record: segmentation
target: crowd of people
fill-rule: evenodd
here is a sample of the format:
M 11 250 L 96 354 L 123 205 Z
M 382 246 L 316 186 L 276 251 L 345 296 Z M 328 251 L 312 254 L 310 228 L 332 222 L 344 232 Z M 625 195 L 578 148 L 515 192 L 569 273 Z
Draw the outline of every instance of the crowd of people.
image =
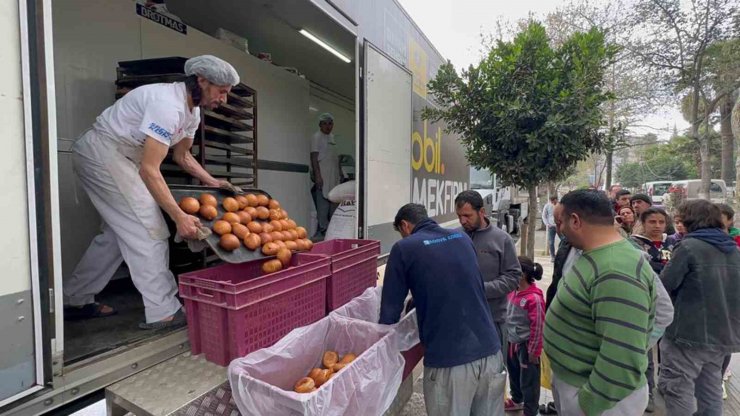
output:
M 403 238 L 393 246 L 387 263 L 382 294 L 380 324 L 398 323 L 410 292 L 416 308 L 421 341 L 425 349 L 423 391 L 428 415 L 501 415 L 510 410 L 522 410 L 525 416 L 540 414 L 581 415 L 639 415 L 653 411 L 655 389 L 664 397 L 667 415 L 723 415 L 723 377 L 729 365 L 731 354 L 740 350 L 740 288 L 740 231 L 734 227 L 734 212 L 730 206 L 703 200 L 686 201 L 671 213 L 653 205 L 650 196 L 613 188 L 609 195 L 599 190 L 575 190 L 561 198 L 551 197 L 543 212 L 554 273 L 545 297 L 536 282 L 543 277 L 543 266 L 526 257 L 517 257 L 512 237 L 490 222 L 481 197 L 476 191 L 464 191 L 454 200 L 461 229 L 445 229 L 429 218 L 423 205 L 407 204 L 398 211 L 393 225 Z M 540 380 L 548 379 L 555 402 L 540 405 Z M 507 378 L 510 398 L 504 400 Z M 561 238 L 555 251 L 555 235 Z

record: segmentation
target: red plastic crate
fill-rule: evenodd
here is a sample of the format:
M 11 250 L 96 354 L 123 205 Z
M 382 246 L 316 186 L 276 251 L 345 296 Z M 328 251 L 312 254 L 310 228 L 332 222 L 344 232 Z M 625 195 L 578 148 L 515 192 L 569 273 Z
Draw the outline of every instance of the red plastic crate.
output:
M 180 276 L 180 293 L 185 303 L 192 354 L 205 353 L 206 360 L 225 366 L 233 359 L 271 345 L 295 328 L 313 323 L 326 315 L 324 301 L 326 294 L 326 279 L 331 275 L 330 262 L 327 257 L 307 254 L 295 254 L 291 260 L 291 267 L 276 273 L 262 276 L 261 266 L 267 259 L 239 264 L 226 264 L 186 274 Z
M 310 253 L 330 256 L 332 274 L 328 281 L 327 288 L 327 311 L 331 311 L 343 305 L 355 297 L 360 295 L 369 287 L 375 286 L 377 282 L 377 258 L 380 253 L 380 242 L 375 240 L 336 239 L 315 244 Z
M 239 307 L 274 293 L 275 289 L 284 290 L 299 283 L 310 281 L 317 277 L 330 275 L 331 271 L 327 268 L 330 262 L 323 256 L 312 254 L 298 253 L 292 256 L 290 268 L 264 276 L 261 268 L 263 263 L 270 259 L 265 259 L 238 264 L 225 264 L 179 275 L 180 294 L 191 299 L 200 300 L 233 308 Z M 300 282 L 294 279 L 285 281 L 286 278 L 299 278 Z

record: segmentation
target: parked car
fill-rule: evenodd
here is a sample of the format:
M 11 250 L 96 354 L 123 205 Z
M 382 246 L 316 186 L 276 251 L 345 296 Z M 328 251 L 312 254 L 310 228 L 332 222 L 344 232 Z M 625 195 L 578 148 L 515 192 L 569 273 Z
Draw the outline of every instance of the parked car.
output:
M 701 179 L 693 179 L 691 180 L 687 180 L 673 181 L 669 191 L 681 190 L 687 200 L 699 199 L 699 191 L 701 184 Z M 723 179 L 712 179 L 710 185 L 710 192 L 709 199 L 715 203 L 726 203 L 728 199 L 727 187 Z

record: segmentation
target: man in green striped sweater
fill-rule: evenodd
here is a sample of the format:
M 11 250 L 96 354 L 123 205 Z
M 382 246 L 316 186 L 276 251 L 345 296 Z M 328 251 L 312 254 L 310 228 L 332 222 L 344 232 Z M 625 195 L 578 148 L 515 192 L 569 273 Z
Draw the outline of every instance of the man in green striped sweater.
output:
M 654 320 L 656 295 L 653 272 L 640 251 L 619 235 L 615 228 L 612 208 L 605 194 L 595 190 L 576 190 L 563 197 L 555 219 L 558 229 L 574 247 L 583 250 L 583 254 L 559 283 L 556 297 L 547 312 L 544 336 L 544 347 L 553 369 L 553 393 L 559 414 L 571 416 L 586 415 L 641 415 L 649 401 L 645 375 L 647 364 L 646 351 Z

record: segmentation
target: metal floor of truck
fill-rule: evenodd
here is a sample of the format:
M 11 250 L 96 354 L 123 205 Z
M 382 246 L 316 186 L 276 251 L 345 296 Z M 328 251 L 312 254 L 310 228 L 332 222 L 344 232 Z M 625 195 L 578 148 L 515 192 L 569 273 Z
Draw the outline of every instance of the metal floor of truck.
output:
M 144 321 L 144 308 L 141 296 L 133 284 L 130 278 L 112 280 L 105 289 L 96 297 L 96 301 L 110 306 L 117 310 L 118 314 L 109 317 L 92 319 L 80 321 L 64 322 L 65 342 L 64 346 L 65 366 L 119 347 L 144 340 L 148 338 L 172 331 L 172 329 L 153 331 L 142 330 L 138 328 L 138 324 Z
M 733 360 L 731 368 L 738 376 L 731 377 L 727 383 L 728 399 L 724 401 L 723 416 L 740 416 L 740 356 L 736 355 Z M 409 400 L 398 414 L 400 416 L 427 416 L 424 401 L 421 374 L 419 367 L 415 372 L 415 379 L 413 385 L 413 392 Z M 183 409 L 179 414 L 190 414 L 197 415 L 214 414 L 227 415 L 238 414 L 232 402 L 227 399 L 230 403 L 226 406 L 219 406 L 218 411 L 204 412 L 203 409 L 214 407 L 204 406 Z M 102 400 L 74 413 L 73 416 L 106 416 L 106 401 Z M 645 413 L 644 416 L 667 416 L 662 398 L 658 395 L 656 403 L 657 407 L 655 413 Z M 540 403 L 546 403 L 552 400 L 552 396 L 550 390 L 542 389 Z M 522 411 L 516 412 L 506 412 L 506 416 L 522 416 Z M 229 391 L 228 382 L 219 391 Z M 195 400 L 198 404 L 202 405 L 199 400 Z

